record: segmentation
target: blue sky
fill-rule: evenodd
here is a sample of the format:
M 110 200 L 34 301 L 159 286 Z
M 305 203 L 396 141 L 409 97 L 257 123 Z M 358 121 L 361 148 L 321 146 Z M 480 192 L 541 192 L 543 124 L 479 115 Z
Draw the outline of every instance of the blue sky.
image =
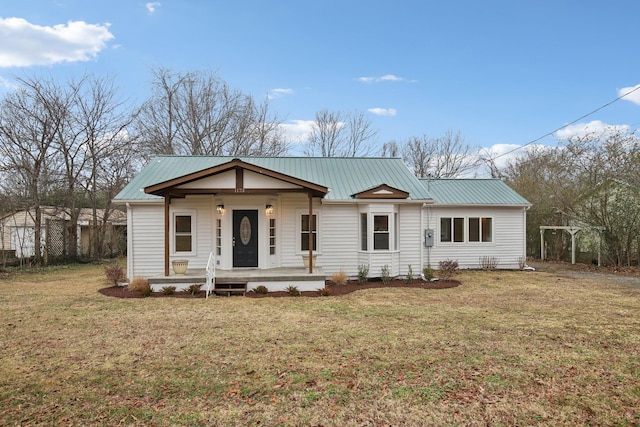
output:
M 640 4 L 637 0 L 520 0 L 381 1 L 205 0 L 161 0 L 153 2 L 130 0 L 36 0 L 20 1 L 0 0 L 0 95 L 12 89 L 15 78 L 36 75 L 65 80 L 88 73 L 113 77 L 123 96 L 140 103 L 148 95 L 152 67 L 164 67 L 180 71 L 212 69 L 233 88 L 253 94 L 258 99 L 270 95 L 272 109 L 282 115 L 291 132 L 305 132 L 319 109 L 364 112 L 379 132 L 377 147 L 390 140 L 403 141 L 412 136 L 440 137 L 448 130 L 460 131 L 467 143 L 500 153 L 531 142 L 612 101 L 640 84 L 640 57 L 638 53 Z M 640 124 L 640 89 L 628 96 L 562 130 L 559 137 L 612 125 L 634 131 Z M 555 146 L 557 134 L 536 142 Z

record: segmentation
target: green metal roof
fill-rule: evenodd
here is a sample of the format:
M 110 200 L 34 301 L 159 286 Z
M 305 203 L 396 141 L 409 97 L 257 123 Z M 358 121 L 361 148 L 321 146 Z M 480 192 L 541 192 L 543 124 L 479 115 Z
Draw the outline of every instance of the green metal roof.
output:
M 530 205 L 530 203 L 507 185 L 501 179 L 420 179 L 424 186 L 434 199 L 436 205 Z
M 227 163 L 234 159 L 296 178 L 324 186 L 330 189 L 325 199 L 332 200 L 351 200 L 353 195 L 383 184 L 408 192 L 410 200 L 431 200 L 427 187 L 418 180 L 399 158 L 332 158 L 316 157 L 312 158 L 290 157 L 249 157 L 173 156 L 160 156 L 151 161 L 115 198 L 116 201 L 134 201 L 161 200 L 161 197 L 144 193 L 144 188 L 153 185 Z

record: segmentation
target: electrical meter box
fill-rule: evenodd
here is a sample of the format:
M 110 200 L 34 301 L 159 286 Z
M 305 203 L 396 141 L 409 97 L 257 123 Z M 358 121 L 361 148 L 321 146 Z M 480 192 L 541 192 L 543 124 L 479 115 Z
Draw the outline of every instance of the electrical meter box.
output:
M 427 247 L 433 247 L 434 245 L 434 230 L 430 229 L 425 229 L 424 232 L 424 246 Z

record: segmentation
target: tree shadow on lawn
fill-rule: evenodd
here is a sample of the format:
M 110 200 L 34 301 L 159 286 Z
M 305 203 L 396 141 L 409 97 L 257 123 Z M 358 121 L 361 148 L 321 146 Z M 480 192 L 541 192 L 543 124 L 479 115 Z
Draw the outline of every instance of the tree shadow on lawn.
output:
M 356 291 L 365 289 L 394 288 L 444 289 L 456 287 L 462 284 L 456 280 L 439 280 L 427 282 L 420 279 L 408 283 L 402 279 L 395 279 L 385 285 L 381 280 L 370 280 L 363 284 L 359 284 L 358 280 L 351 280 L 343 285 L 336 284 L 330 280 L 325 281 L 325 286 L 329 291 L 329 296 L 334 296 L 345 295 Z M 111 286 L 99 290 L 100 293 L 106 296 L 121 298 L 146 298 L 141 293 L 127 290 L 126 286 Z M 167 296 L 161 292 L 153 292 L 148 298 L 205 298 L 206 294 L 204 290 L 194 294 L 183 291 L 179 291 Z M 255 298 L 284 297 L 291 297 L 290 293 L 286 291 L 269 292 L 265 294 L 261 294 L 250 291 L 245 294 L 246 297 Z M 323 295 L 318 291 L 301 291 L 299 296 L 310 297 L 319 297 Z

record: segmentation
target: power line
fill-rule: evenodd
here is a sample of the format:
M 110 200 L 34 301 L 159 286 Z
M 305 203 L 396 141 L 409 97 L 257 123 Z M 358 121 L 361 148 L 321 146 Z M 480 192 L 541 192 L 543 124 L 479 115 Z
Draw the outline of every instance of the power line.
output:
M 635 88 L 623 94 L 609 102 L 597 108 L 586 114 L 585 114 L 570 122 L 527 143 L 521 146 L 501 154 L 493 158 L 494 160 L 521 149 L 525 147 L 535 143 L 561 130 L 566 128 L 571 125 L 576 123 L 581 120 L 609 106 L 614 103 L 639 90 L 640 90 L 640 85 L 637 85 Z

